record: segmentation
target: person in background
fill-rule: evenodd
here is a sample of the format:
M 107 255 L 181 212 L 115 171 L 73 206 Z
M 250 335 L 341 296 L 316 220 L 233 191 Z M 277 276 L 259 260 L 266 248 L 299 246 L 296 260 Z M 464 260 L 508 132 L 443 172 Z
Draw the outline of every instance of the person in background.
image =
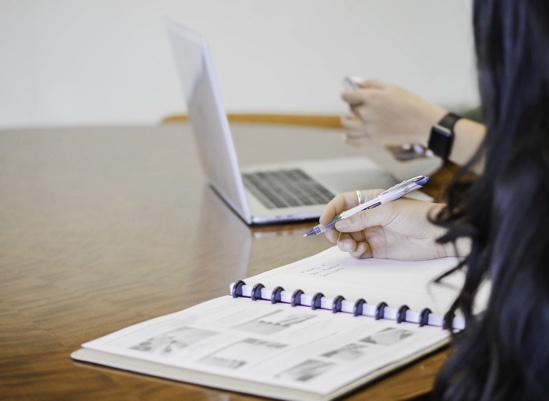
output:
M 481 102 L 486 131 L 479 147 L 449 186 L 445 205 L 402 199 L 356 214 L 325 233 L 328 239 L 357 258 L 379 257 L 383 258 L 416 259 L 458 255 L 462 261 L 456 268 L 465 270 L 465 282 L 450 311 L 460 310 L 466 318 L 466 329 L 453 335 L 453 350 L 437 378 L 433 395 L 436 400 L 549 400 L 549 394 L 549 203 L 549 3 L 543 0 L 474 0 L 473 5 L 473 22 Z M 356 192 L 339 194 L 328 204 L 319 221 L 325 224 L 342 211 L 358 204 Z M 491 279 L 492 289 L 484 314 L 472 315 L 472 309 L 477 289 L 484 279 Z M 463 172 L 483 162 L 482 173 L 475 180 Z M 426 126 L 439 118 L 446 111 L 433 109 L 425 119 Z M 365 103 L 353 103 L 357 114 L 364 115 Z M 379 191 L 362 191 L 366 200 L 375 197 Z M 345 96 L 364 96 L 366 89 Z M 425 126 L 417 124 L 418 133 Z M 388 92 L 399 90 L 390 87 Z
M 346 132 L 345 141 L 352 145 L 359 146 L 371 143 L 403 144 L 413 142 L 427 145 L 429 141 L 432 127 L 443 120 L 449 111 L 428 101 L 413 93 L 397 86 L 377 80 L 365 80 L 355 79 L 354 83 L 359 88 L 355 90 L 346 90 L 342 95 L 343 100 L 349 105 L 352 114 L 342 117 L 341 122 Z M 484 138 L 485 126 L 477 121 L 470 118 L 458 118 L 452 127 L 454 135 L 452 150 L 447 158 L 456 164 L 463 165 L 469 160 Z M 477 173 L 483 167 L 479 165 L 476 169 Z

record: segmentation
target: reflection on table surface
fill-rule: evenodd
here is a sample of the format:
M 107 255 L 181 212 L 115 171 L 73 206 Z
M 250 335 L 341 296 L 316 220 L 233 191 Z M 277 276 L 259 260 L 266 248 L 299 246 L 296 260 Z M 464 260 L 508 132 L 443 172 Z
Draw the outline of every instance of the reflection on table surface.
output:
M 70 354 L 82 343 L 138 322 L 175 311 L 227 293 L 231 282 L 312 255 L 332 245 L 322 236 L 303 239 L 303 235 L 315 222 L 248 228 L 206 185 L 187 124 L 169 124 L 155 127 L 98 127 L 0 131 L 0 321 L 2 344 L 0 348 L 0 386 L 5 399 L 128 399 L 251 400 L 255 397 L 144 376 L 71 361 Z M 242 124 L 232 127 L 240 162 L 244 164 L 303 158 L 354 156 L 372 152 L 380 155 L 379 150 L 351 148 L 342 142 L 337 132 L 315 128 L 251 125 Z M 433 377 L 446 355 L 442 351 L 349 396 L 348 400 L 371 399 L 410 399 L 429 391 Z M 426 190 L 438 197 L 447 174 L 438 183 L 434 176 Z

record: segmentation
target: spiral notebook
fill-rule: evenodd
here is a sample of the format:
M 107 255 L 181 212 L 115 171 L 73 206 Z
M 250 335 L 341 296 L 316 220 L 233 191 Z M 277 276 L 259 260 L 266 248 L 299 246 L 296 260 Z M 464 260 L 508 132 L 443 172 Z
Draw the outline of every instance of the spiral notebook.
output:
M 446 312 L 457 294 L 463 279 L 459 274 L 451 276 L 436 284 L 432 280 L 459 262 L 454 257 L 417 262 L 386 260 L 356 260 L 334 247 L 313 256 L 231 284 L 229 294 L 200 304 L 185 310 L 134 325 L 90 342 L 72 354 L 72 359 L 190 383 L 285 400 L 330 400 L 337 398 L 445 345 L 449 339 L 448 331 L 441 329 L 441 325 L 452 325 L 458 329 L 465 327 L 461 316 L 446 316 Z M 477 311 L 481 311 L 489 293 L 489 286 L 485 285 L 477 296 Z

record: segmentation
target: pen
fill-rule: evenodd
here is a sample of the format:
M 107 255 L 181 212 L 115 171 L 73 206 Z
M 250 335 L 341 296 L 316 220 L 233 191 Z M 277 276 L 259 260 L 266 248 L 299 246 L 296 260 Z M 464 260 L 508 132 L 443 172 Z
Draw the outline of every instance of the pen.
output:
M 400 198 L 409 193 L 423 186 L 430 178 L 426 176 L 417 176 L 406 180 L 386 190 L 373 199 L 341 213 L 328 223 L 324 225 L 320 224 L 314 227 L 303 236 L 306 237 L 320 234 L 334 227 L 337 222 L 343 219 L 348 218 L 361 211 L 374 208 L 382 204 L 390 202 Z

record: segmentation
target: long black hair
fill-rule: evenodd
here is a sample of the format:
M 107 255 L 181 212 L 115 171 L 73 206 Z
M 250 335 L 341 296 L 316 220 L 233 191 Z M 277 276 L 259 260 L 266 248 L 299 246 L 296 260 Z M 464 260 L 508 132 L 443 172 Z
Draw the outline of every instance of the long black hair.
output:
M 434 395 L 437 400 L 549 400 L 549 2 L 545 0 L 475 0 L 473 4 L 473 21 L 482 108 L 487 130 L 485 139 L 478 152 L 456 177 L 447 192 L 447 208 L 434 220 L 449 230 L 439 242 L 449 242 L 465 236 L 471 239 L 472 247 L 463 264 L 466 274 L 464 286 L 451 310 L 462 310 L 468 324 L 464 331 L 453 335 L 453 351 L 437 378 Z M 486 312 L 476 316 L 472 313 L 475 296 L 481 282 L 488 277 L 493 284 Z M 467 180 L 464 173 L 476 163 L 484 163 L 484 173 L 474 181 Z

